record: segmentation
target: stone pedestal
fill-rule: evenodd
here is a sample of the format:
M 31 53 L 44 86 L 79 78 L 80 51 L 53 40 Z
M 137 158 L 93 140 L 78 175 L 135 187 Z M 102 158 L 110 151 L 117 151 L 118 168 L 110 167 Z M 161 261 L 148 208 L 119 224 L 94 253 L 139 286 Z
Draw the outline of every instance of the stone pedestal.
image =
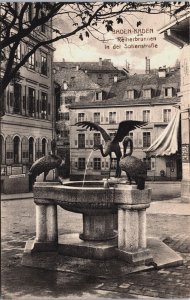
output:
M 114 214 L 108 213 L 107 211 L 107 214 L 103 215 L 102 214 L 98 215 L 98 211 L 97 210 L 97 214 L 93 215 L 83 214 L 83 233 L 80 234 L 80 238 L 83 240 L 90 241 L 103 241 L 112 239 L 117 237 L 117 235 L 114 231 L 115 227 L 114 220 Z
M 120 258 L 125 260 L 131 263 L 139 264 L 143 262 L 147 263 L 152 261 L 152 256 L 147 248 L 146 225 L 146 208 L 150 207 L 151 195 L 151 189 L 141 190 L 137 190 L 136 186 L 124 185 L 119 185 L 116 194 L 116 201 L 118 205 L 118 247 L 117 251 Z
M 54 251 L 57 249 L 58 245 L 58 233 L 57 212 L 57 205 L 51 203 L 50 201 L 42 199 L 37 199 L 39 200 L 35 200 L 36 206 L 36 237 L 34 241 L 33 247 L 33 251 Z

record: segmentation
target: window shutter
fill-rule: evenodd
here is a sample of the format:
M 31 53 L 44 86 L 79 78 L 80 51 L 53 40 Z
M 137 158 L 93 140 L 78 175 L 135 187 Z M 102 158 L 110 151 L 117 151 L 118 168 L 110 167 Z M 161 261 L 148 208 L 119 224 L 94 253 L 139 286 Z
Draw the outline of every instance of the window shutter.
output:
M 51 114 L 51 110 L 50 103 L 48 103 L 48 114 L 50 115 Z

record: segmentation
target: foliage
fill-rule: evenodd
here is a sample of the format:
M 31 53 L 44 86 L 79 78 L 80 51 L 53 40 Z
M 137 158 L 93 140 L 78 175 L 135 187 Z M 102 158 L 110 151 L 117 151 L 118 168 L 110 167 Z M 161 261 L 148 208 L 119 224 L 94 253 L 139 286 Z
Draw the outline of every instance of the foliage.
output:
M 67 40 L 71 37 L 77 35 L 82 40 L 92 37 L 99 38 L 103 35 L 102 28 L 109 32 L 113 30 L 115 24 L 124 24 L 127 20 L 127 15 L 137 12 L 143 12 L 149 14 L 167 13 L 174 16 L 182 12 L 186 12 L 189 8 L 189 2 L 173 2 L 173 4 L 166 2 L 102 2 L 93 2 L 89 3 L 81 2 L 77 3 L 61 2 L 28 2 L 18 3 L 14 2 L 10 3 L 6 2 L 0 4 L 0 32 L 1 36 L 0 45 L 1 60 L 3 69 L 2 76 L 0 83 L 0 94 L 2 95 L 10 82 L 15 80 L 18 76 L 19 69 L 26 64 L 30 56 L 35 53 L 38 48 L 45 45 L 51 45 L 52 43 L 61 39 Z M 23 42 L 26 46 L 26 51 L 19 56 L 19 44 Z M 61 20 L 61 30 L 55 25 L 58 18 Z M 137 27 L 141 25 L 141 21 L 137 20 Z M 29 37 L 32 37 L 33 43 L 31 44 Z

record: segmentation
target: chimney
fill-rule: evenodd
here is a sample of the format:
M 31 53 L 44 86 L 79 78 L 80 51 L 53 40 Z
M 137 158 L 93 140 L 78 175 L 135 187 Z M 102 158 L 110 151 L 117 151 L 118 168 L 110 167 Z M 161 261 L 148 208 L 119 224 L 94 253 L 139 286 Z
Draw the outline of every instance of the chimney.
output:
M 66 59 L 62 58 L 62 62 L 65 62 L 65 60 Z
M 150 59 L 146 57 L 145 56 L 146 64 L 146 68 L 145 72 L 146 74 L 150 74 Z
M 162 66 L 164 67 L 160 67 L 158 71 L 158 74 L 160 78 L 165 78 L 167 73 L 166 68 L 166 66 Z
M 99 58 L 99 66 L 102 66 L 102 58 Z

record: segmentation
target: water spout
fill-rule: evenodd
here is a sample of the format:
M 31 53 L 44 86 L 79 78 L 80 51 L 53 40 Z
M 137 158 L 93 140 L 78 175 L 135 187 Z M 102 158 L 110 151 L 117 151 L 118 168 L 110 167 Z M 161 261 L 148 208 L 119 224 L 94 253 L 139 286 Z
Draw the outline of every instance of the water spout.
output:
M 87 170 L 88 164 L 90 160 L 92 154 L 94 150 L 93 149 L 89 155 L 86 165 L 83 179 L 82 186 L 83 188 L 84 186 L 84 184 Z

